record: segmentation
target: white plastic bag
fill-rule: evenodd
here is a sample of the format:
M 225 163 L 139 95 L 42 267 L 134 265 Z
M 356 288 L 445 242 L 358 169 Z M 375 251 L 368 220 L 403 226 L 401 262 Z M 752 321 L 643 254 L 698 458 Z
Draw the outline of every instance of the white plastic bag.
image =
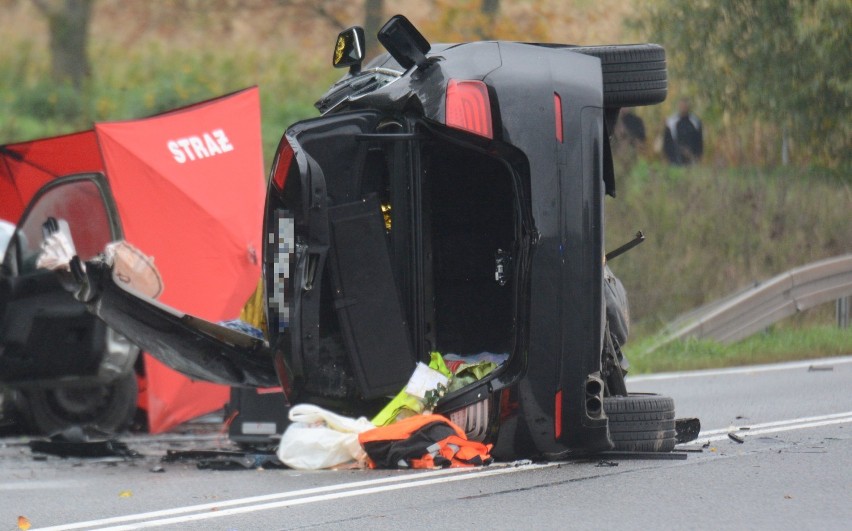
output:
M 364 417 L 354 419 L 338 415 L 313 405 L 301 404 L 292 407 L 288 415 L 292 422 L 282 436 L 277 452 L 278 459 L 291 468 L 310 470 L 328 468 L 354 461 L 362 462 L 366 459 L 366 455 L 358 440 L 358 434 L 376 427 Z

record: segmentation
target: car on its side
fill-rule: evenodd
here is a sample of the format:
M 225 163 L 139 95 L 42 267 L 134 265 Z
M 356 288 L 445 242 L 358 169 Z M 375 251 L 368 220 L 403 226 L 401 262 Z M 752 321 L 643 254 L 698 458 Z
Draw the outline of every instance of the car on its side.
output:
M 609 138 L 620 108 L 661 103 L 667 92 L 665 51 L 654 44 L 591 47 L 498 41 L 431 45 L 404 17 L 395 16 L 377 34 L 388 52 L 362 66 L 364 34 L 357 26 L 338 35 L 332 62 L 350 71 L 316 103 L 321 115 L 290 126 L 281 140 L 269 179 L 264 222 L 264 277 L 268 331 L 265 340 L 252 338 L 154 303 L 124 289 L 103 260 L 72 261 L 77 296 L 94 313 L 165 363 L 194 377 L 236 386 L 282 386 L 290 402 L 310 402 L 350 414 L 373 414 L 405 386 L 417 362 L 428 362 L 433 351 L 468 359 L 494 354 L 498 369 L 442 397 L 435 407 L 464 428 L 470 438 L 494 443 L 493 455 L 503 459 L 537 456 L 554 459 L 609 450 L 670 451 L 678 439 L 671 398 L 627 393 L 620 345 L 627 339 L 627 296 L 607 266 L 604 237 L 604 196 L 616 192 Z

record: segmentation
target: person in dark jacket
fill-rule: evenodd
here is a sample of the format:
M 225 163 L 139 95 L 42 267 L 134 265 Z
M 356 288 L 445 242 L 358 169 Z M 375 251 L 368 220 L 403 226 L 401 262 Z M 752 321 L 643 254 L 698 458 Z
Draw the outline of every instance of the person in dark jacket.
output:
M 681 99 L 678 105 L 678 112 L 669 117 L 666 122 L 664 141 L 664 151 L 667 158 L 672 164 L 681 165 L 688 165 L 699 161 L 703 153 L 703 134 L 701 121 L 695 114 L 690 112 L 689 100 Z

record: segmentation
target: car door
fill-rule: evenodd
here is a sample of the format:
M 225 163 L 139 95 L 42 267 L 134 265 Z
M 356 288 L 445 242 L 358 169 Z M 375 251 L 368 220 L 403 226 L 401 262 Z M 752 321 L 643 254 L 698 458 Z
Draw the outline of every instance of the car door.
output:
M 267 204 L 266 223 L 269 234 L 278 234 L 278 241 L 292 239 L 295 250 L 291 259 L 281 257 L 281 244 L 267 245 L 265 256 L 268 297 L 273 302 L 281 295 L 286 319 L 278 310 L 279 304 L 270 305 L 270 336 L 289 357 L 295 378 L 302 380 L 305 395 L 340 398 L 351 396 L 373 399 L 397 393 L 408 380 L 416 364 L 407 315 L 411 279 L 410 234 L 406 207 L 412 173 L 408 155 L 414 135 L 402 129 L 403 123 L 383 119 L 385 115 L 373 110 L 358 110 L 299 122 L 289 129 L 282 144 L 274 174 L 290 173 L 288 179 L 273 179 Z M 280 266 L 289 261 L 291 268 Z
M 0 382 L 14 385 L 96 375 L 105 350 L 106 326 L 63 288 L 56 273 L 36 267 L 44 237 L 42 225 L 49 218 L 65 220 L 69 225 L 79 256 L 87 260 L 102 252 L 106 244 L 123 236 L 106 180 L 102 174 L 91 173 L 62 177 L 47 184 L 36 194 L 24 212 L 6 248 L 0 268 Z

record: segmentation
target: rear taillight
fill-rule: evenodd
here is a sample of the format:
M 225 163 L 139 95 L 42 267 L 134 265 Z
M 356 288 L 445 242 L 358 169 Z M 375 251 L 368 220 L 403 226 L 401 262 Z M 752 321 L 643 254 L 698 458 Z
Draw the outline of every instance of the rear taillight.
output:
M 466 81 L 450 80 L 447 88 L 446 103 L 446 125 L 455 128 L 467 131 L 491 139 L 493 138 L 491 110 L 487 87 L 483 81 Z
M 281 141 L 283 145 L 280 149 L 273 168 L 272 180 L 274 184 L 279 190 L 283 190 L 289 170 L 293 160 L 294 152 L 290 144 L 285 140 Z

